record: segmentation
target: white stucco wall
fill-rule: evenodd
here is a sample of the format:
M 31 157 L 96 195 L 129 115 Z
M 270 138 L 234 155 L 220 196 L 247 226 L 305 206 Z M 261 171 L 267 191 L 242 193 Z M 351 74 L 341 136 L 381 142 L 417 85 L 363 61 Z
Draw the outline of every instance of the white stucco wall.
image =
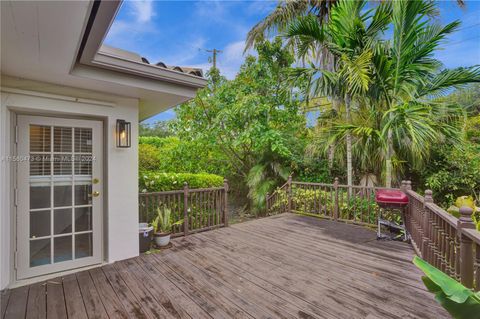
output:
M 23 113 L 46 116 L 50 115 L 72 117 L 85 117 L 102 120 L 105 130 L 104 147 L 105 151 L 104 156 L 105 165 L 104 174 L 105 189 L 104 200 L 104 236 L 105 244 L 104 258 L 107 263 L 131 257 L 138 255 L 138 149 L 137 145 L 138 125 L 138 100 L 91 92 L 91 97 L 86 90 L 78 91 L 83 99 L 90 98 L 94 101 L 74 101 L 75 95 L 75 88 L 64 88 L 68 95 L 62 96 L 47 95 L 39 96 L 35 92 L 2 88 L 0 111 L 0 203 L 0 290 L 14 283 L 13 254 L 13 221 L 11 184 L 10 175 L 11 163 L 3 159 L 11 153 L 11 127 L 10 122 L 14 113 Z M 116 148 L 115 141 L 115 127 L 117 119 L 123 119 L 132 123 L 132 147 L 125 149 Z M 98 105 L 96 101 L 107 101 L 109 105 Z

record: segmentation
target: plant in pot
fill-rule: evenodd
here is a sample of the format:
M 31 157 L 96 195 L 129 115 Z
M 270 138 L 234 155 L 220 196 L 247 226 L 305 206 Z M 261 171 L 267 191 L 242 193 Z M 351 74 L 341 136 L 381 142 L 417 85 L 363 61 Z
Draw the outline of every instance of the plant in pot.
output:
M 154 229 L 154 236 L 155 244 L 160 247 L 163 247 L 168 245 L 170 241 L 171 233 L 173 226 L 181 225 L 183 223 L 183 219 L 173 223 L 171 211 L 169 208 L 157 208 L 157 215 L 151 224 Z

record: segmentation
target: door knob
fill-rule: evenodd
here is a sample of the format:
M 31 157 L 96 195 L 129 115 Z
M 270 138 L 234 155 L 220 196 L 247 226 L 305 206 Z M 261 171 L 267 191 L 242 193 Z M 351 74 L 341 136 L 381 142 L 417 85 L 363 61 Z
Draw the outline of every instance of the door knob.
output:
M 92 194 L 93 197 L 98 197 L 100 194 L 100 192 L 96 191 L 95 190 Z

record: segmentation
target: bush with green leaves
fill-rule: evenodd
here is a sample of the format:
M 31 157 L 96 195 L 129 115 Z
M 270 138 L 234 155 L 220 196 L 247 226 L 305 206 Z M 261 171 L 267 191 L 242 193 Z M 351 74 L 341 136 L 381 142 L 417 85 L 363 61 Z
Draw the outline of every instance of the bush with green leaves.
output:
M 453 318 L 460 319 L 480 319 L 480 292 L 474 292 L 467 288 L 438 269 L 428 263 L 419 257 L 415 257 L 413 261 L 414 264 L 426 274 L 422 278 L 422 279 L 427 289 L 431 292 L 435 294 L 435 298 L 450 314 Z
M 212 174 L 200 173 L 202 174 L 179 173 L 149 172 L 142 172 L 139 177 L 139 188 L 141 192 L 155 192 L 184 189 L 184 182 L 188 184 L 189 188 L 202 188 L 219 187 L 223 186 L 224 180 L 222 176 Z
M 471 195 L 475 200 L 480 200 L 480 146 L 473 144 L 467 144 L 460 148 L 444 146 L 436 147 L 432 156 L 433 160 L 431 162 L 421 174 L 426 177 L 426 186 L 432 190 L 435 201 L 445 208 L 447 208 L 453 204 L 457 197 L 467 195 Z
M 348 197 L 348 193 L 344 192 L 342 195 L 342 200 L 339 199 L 340 203 L 339 214 L 341 219 L 349 220 L 353 220 L 370 224 L 376 224 L 379 211 L 379 206 L 377 205 L 373 194 L 369 197 L 365 194 L 360 193 L 353 196 Z
M 308 189 L 293 187 L 292 190 L 292 204 L 296 211 L 303 213 L 312 213 L 316 214 L 320 213 L 324 214 L 329 215 L 333 214 L 334 204 L 334 199 L 332 192 L 319 189 Z
M 139 138 L 139 170 L 140 172 L 153 170 L 163 172 L 190 173 L 206 173 L 217 174 L 225 176 L 229 170 L 229 163 L 226 161 L 225 156 L 220 150 L 213 145 L 208 145 L 199 141 L 182 140 L 177 137 L 172 136 L 168 137 L 143 136 Z
M 285 189 L 278 188 L 271 194 L 276 196 L 276 199 L 274 203 L 269 207 L 269 211 L 267 213 L 268 215 L 272 215 L 283 212 L 285 211 L 288 204 L 288 197 L 287 193 Z
M 155 171 L 160 169 L 163 164 L 159 149 L 156 146 L 148 144 L 139 144 L 139 172 L 146 171 Z

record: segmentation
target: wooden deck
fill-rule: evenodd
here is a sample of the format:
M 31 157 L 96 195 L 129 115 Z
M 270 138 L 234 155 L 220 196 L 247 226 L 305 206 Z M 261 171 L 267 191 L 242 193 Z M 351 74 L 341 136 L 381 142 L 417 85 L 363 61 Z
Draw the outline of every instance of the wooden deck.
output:
M 375 232 L 361 227 L 288 214 L 233 225 L 229 227 L 175 239 L 172 248 L 157 254 L 143 255 L 139 257 L 37 284 L 3 292 L 1 316 L 9 318 L 204 318 L 450 318 L 425 289 L 420 279 L 421 274 L 412 263 L 413 251 L 407 243 L 375 241 Z

